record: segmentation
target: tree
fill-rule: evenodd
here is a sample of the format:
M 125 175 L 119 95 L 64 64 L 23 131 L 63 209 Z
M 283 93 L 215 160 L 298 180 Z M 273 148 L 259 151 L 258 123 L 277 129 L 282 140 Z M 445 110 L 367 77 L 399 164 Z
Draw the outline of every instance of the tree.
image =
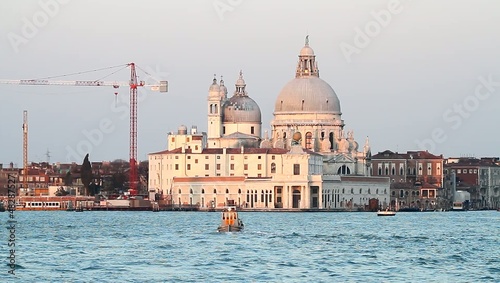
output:
M 89 195 L 90 189 L 90 184 L 92 183 L 93 179 L 91 164 L 89 160 L 89 154 L 86 154 L 86 155 L 82 164 L 81 171 L 81 179 L 84 187 L 85 195 Z
M 123 173 L 119 172 L 112 174 L 112 184 L 114 188 L 118 188 L 123 189 L 124 184 L 127 178 L 127 176 Z
M 66 191 L 66 189 L 65 191 L 63 187 L 59 187 L 55 193 L 56 196 L 65 196 L 69 194 L 70 193 Z
M 66 174 L 65 179 L 64 177 L 64 182 L 65 186 L 72 186 L 73 180 L 73 178 L 70 171 L 69 170 Z

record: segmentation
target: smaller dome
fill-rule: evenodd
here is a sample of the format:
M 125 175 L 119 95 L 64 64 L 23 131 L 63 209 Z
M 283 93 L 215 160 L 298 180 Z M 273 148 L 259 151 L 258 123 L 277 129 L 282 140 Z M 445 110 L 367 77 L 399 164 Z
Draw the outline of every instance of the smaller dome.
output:
M 183 135 L 187 134 L 187 127 L 184 125 L 182 125 L 178 127 L 178 133 L 179 135 Z
M 299 57 L 300 56 L 315 56 L 313 49 L 310 47 L 308 46 L 310 45 L 306 45 L 301 49 Z
M 227 89 L 227 88 L 224 84 L 224 82 L 222 78 L 221 77 L 220 84 L 220 90 L 221 96 L 226 96 L 228 92 Z
M 251 123 L 261 123 L 261 112 L 259 107 L 254 100 L 247 96 L 232 96 L 223 106 L 223 122 L 229 122 L 236 123 L 240 122 Z
M 220 90 L 220 88 L 215 77 L 214 76 L 213 82 L 210 86 L 209 88 L 209 92 L 215 92 L 213 93 L 217 92 L 217 94 Z

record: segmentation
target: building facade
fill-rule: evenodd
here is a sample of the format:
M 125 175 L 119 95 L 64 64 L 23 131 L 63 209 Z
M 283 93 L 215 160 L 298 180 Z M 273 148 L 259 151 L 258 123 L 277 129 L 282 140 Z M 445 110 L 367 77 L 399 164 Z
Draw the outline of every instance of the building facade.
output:
M 390 178 L 391 182 L 391 204 L 397 204 L 401 208 L 417 208 L 423 210 L 437 208 L 441 202 L 439 198 L 439 193 L 443 185 L 443 174 L 444 160 L 442 155 L 438 156 L 425 151 L 408 151 L 404 153 L 393 152 L 389 150 L 378 153 L 372 156 L 370 172 L 375 176 L 386 176 Z
M 314 53 L 306 37 L 305 46 L 301 49 L 294 79 L 285 85 L 277 97 L 271 129 L 271 136 L 262 137 L 261 111 L 258 105 L 247 93 L 242 71 L 237 79 L 232 97 L 227 97 L 228 91 L 222 78 L 219 82 L 214 78 L 209 88 L 207 102 L 207 133 L 194 131 L 188 132 L 186 126 L 180 126 L 176 134 L 168 134 L 168 149 L 149 154 L 149 191 L 162 194 L 174 205 L 198 206 L 202 209 L 217 208 L 231 204 L 250 209 L 363 209 L 375 198 L 381 207 L 389 204 L 389 177 L 370 177 L 370 165 L 371 149 L 367 138 L 364 146 L 360 149 L 351 130 L 346 135 L 341 115 L 339 99 L 329 84 L 320 79 Z
M 446 179 L 452 184 L 451 176 L 455 174 L 457 190 L 465 191 L 470 193 L 471 201 L 470 205 L 472 209 L 496 209 L 500 207 L 500 171 L 499 158 L 476 158 L 465 157 L 461 158 L 447 158 L 445 166 Z

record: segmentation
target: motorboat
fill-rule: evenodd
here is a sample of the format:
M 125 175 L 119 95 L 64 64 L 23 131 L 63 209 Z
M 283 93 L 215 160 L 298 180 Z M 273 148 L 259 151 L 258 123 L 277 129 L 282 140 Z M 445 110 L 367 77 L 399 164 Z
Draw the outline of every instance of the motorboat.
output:
M 394 216 L 396 215 L 396 211 L 394 210 L 389 209 L 389 207 L 388 207 L 384 210 L 378 210 L 377 215 L 380 216 Z
M 218 232 L 238 232 L 243 230 L 244 226 L 244 225 L 241 219 L 239 219 L 238 212 L 236 211 L 236 207 L 226 207 L 221 213 L 221 223 L 218 228 Z

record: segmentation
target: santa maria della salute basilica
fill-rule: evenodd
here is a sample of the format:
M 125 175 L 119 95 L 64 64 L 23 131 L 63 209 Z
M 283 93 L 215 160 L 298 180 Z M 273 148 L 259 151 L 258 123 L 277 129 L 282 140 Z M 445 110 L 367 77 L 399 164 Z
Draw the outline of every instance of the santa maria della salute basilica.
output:
M 257 102 L 252 99 L 246 89 L 246 84 L 241 71 L 230 96 L 224 81 L 214 78 L 208 90 L 207 105 L 207 132 L 200 132 L 194 126 L 190 129 L 181 125 L 175 133 L 168 133 L 167 149 L 149 154 L 149 191 L 159 193 L 164 200 L 174 205 L 198 206 L 200 210 L 235 205 L 242 209 L 265 210 L 350 210 L 363 209 L 368 206 L 370 200 L 377 199 L 380 206 L 386 207 L 390 201 L 390 181 L 388 177 L 371 177 L 371 152 L 368 138 L 360 145 L 354 138 L 353 131 L 344 131 L 340 101 L 332 87 L 320 77 L 315 54 L 306 37 L 306 41 L 299 54 L 294 78 L 287 83 L 276 97 L 270 134 L 266 131 L 262 136 L 261 111 Z

